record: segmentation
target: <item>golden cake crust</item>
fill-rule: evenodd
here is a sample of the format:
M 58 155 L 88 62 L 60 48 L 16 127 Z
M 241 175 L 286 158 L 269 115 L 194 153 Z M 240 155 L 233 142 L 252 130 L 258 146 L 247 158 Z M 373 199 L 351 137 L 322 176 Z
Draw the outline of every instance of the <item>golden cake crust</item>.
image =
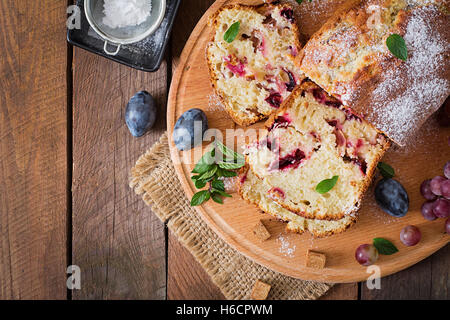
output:
M 399 144 L 405 144 L 412 131 L 421 126 L 426 119 L 440 107 L 450 93 L 450 37 L 448 1 L 434 0 L 350 0 L 339 9 L 306 44 L 299 57 L 300 69 L 311 79 L 325 90 L 339 99 Z M 408 58 L 405 62 L 392 55 L 385 44 L 387 36 L 396 33 L 405 38 L 408 51 Z
M 259 179 L 258 183 L 262 184 L 263 182 L 255 175 L 251 172 L 247 164 L 245 167 L 241 168 L 239 176 L 238 191 L 241 197 L 249 203 L 257 206 L 264 212 L 282 221 L 287 222 L 286 231 L 301 234 L 307 231 L 312 234 L 316 238 L 320 238 L 342 233 L 352 226 L 357 222 L 357 215 L 353 216 L 349 216 L 339 220 L 330 222 L 323 220 L 308 219 L 306 218 L 300 219 L 300 222 L 294 221 L 283 215 L 287 210 L 280 206 L 275 209 L 272 207 L 263 204 L 261 200 L 257 202 L 257 199 L 252 199 L 248 191 L 244 190 L 244 184 L 248 174 L 252 174 L 254 179 Z M 264 195 L 260 194 L 260 196 L 266 198 L 262 200 L 266 203 L 274 201 Z M 258 193 L 258 190 L 253 192 Z M 293 212 L 291 213 L 297 215 L 297 214 Z
M 300 211 L 296 208 L 291 206 L 286 202 L 274 200 L 276 202 L 281 206 L 288 210 L 308 219 L 330 220 L 339 220 L 349 215 L 353 215 L 358 211 L 364 195 L 370 185 L 378 163 L 392 144 L 386 137 L 384 145 L 381 146 L 381 151 L 376 156 L 376 157 L 367 168 L 366 177 L 358 190 L 359 197 L 353 208 L 350 212 L 341 212 L 317 216 L 315 212 L 308 212 Z M 282 105 L 277 112 L 272 114 L 265 123 L 266 128 L 270 128 L 274 123 L 276 118 L 280 115 L 284 114 L 288 109 L 292 108 L 297 98 L 298 97 L 308 91 L 315 88 L 320 89 L 316 84 L 310 81 L 304 81 L 300 86 L 296 88 L 289 97 Z M 247 157 L 246 162 L 253 173 L 260 179 L 264 179 L 264 177 L 259 176 L 256 171 L 249 162 Z M 328 95 L 328 99 L 338 102 L 338 100 Z M 380 135 L 384 135 L 381 131 L 377 130 Z
M 223 91 L 219 88 L 218 83 L 219 77 L 214 71 L 212 56 L 209 49 L 214 46 L 214 36 L 211 41 L 207 46 L 206 51 L 206 59 L 210 77 L 210 81 L 213 88 L 230 117 L 239 125 L 244 126 L 248 126 L 261 120 L 267 118 L 268 114 L 264 114 L 260 113 L 256 110 L 252 110 L 253 114 L 252 116 L 244 116 L 240 113 L 234 110 L 232 106 L 232 102 L 229 101 Z M 237 10 L 255 13 L 260 13 L 275 8 L 284 9 L 282 8 L 292 9 L 288 4 L 269 4 L 265 3 L 257 6 L 253 6 L 237 4 L 231 4 L 222 7 L 209 18 L 208 24 L 216 29 L 219 25 L 218 16 L 223 12 L 227 10 Z M 300 41 L 300 34 L 297 23 L 293 22 L 292 25 L 292 31 L 295 36 L 295 41 L 291 44 L 294 45 L 299 53 L 303 45 Z M 276 112 L 276 109 L 271 110 Z

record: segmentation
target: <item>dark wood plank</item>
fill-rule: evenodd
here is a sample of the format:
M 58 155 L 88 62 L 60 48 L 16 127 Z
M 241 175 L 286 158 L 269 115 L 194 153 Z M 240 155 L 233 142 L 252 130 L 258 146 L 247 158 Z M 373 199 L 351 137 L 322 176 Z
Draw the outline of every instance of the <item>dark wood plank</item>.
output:
M 67 47 L 65 36 L 66 2 L 52 0 L 30 1 L 0 0 L 0 187 L 0 299 L 65 299 L 67 295 L 66 288 L 66 255 L 67 177 L 67 89 L 66 85 Z
M 200 300 L 209 300 L 226 299 L 217 287 L 213 284 L 211 279 L 201 266 L 181 243 L 177 239 L 171 232 L 169 232 L 168 261 L 168 280 L 167 289 L 168 299 L 173 300 L 187 299 Z
M 168 299 L 225 299 L 219 290 L 213 283 L 201 266 L 176 238 L 172 233 L 169 233 L 168 250 L 168 268 L 167 291 Z M 181 53 L 188 38 L 193 29 L 203 14 L 214 1 L 212 0 L 192 0 L 190 1 L 182 1 L 179 10 L 176 21 L 173 28 L 171 45 L 172 49 L 172 67 L 175 71 Z
M 138 196 L 128 188 L 128 179 L 130 170 L 139 156 L 145 152 L 159 137 L 165 129 L 165 114 L 167 91 L 167 64 L 163 64 L 158 72 L 151 74 L 134 70 L 79 49 L 74 50 L 74 107 L 73 130 L 73 263 L 80 266 L 82 274 L 82 290 L 74 292 L 74 299 L 166 299 L 166 273 L 165 230 L 164 226 Z M 159 109 L 159 115 L 155 127 L 142 138 L 133 138 L 127 129 L 124 118 L 125 107 L 130 97 L 140 90 L 147 90 L 156 98 Z
M 361 288 L 361 298 L 364 300 L 390 300 L 399 299 L 403 300 L 416 299 L 426 300 L 431 299 L 435 299 L 450 300 L 450 295 L 449 291 L 450 285 L 449 271 L 450 259 L 450 246 L 448 245 L 426 259 L 407 269 L 390 276 L 381 279 L 381 290 L 369 290 L 363 282 Z
M 358 300 L 358 283 L 350 283 L 346 284 L 337 284 L 332 287 L 325 295 L 320 298 L 320 300 Z

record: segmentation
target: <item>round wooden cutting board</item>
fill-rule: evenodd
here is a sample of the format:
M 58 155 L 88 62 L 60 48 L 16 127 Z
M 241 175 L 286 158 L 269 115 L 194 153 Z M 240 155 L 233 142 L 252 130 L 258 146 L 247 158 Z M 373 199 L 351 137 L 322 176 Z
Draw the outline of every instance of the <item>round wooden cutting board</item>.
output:
M 410 210 L 404 218 L 394 218 L 381 211 L 375 203 L 372 186 L 367 193 L 360 211 L 359 222 L 344 233 L 321 239 L 315 239 L 307 233 L 301 235 L 284 232 L 285 224 L 274 220 L 266 225 L 273 236 L 262 243 L 253 234 L 252 229 L 260 219 L 271 218 L 240 198 L 236 192 L 232 192 L 232 198 L 226 198 L 223 205 L 209 201 L 196 209 L 206 223 L 229 244 L 241 253 L 260 264 L 281 273 L 301 279 L 331 282 L 352 282 L 366 280 L 369 275 L 366 268 L 359 265 L 354 258 L 355 249 L 362 243 L 371 243 L 373 238 L 378 237 L 389 239 L 399 248 L 399 252 L 390 256 L 380 256 L 377 264 L 381 270 L 381 275 L 385 276 L 406 268 L 427 257 L 449 242 L 450 236 L 444 233 L 445 220 L 426 221 L 421 215 L 420 208 L 424 200 L 420 195 L 419 186 L 423 180 L 442 174 L 443 166 L 450 157 L 450 147 L 448 143 L 450 128 L 440 128 L 434 119 L 430 119 L 424 126 L 408 148 L 392 147 L 383 160 L 388 163 L 396 170 L 396 179 L 400 181 L 407 190 L 410 198 Z M 172 135 L 174 125 L 179 116 L 188 109 L 199 108 L 205 112 L 208 118 L 210 128 L 216 128 L 222 131 L 226 140 L 225 129 L 239 129 L 222 109 L 210 85 L 205 56 L 205 47 L 212 37 L 212 29 L 207 26 L 207 18 L 221 6 L 231 1 L 218 0 L 204 15 L 192 33 L 184 49 L 170 89 L 167 115 L 171 156 L 185 193 L 189 199 L 197 191 L 190 178 L 195 163 L 201 156 L 208 143 L 186 152 L 179 152 L 173 144 Z M 399 240 L 400 229 L 409 224 L 418 226 L 422 233 L 422 241 L 414 247 L 406 247 Z M 310 249 L 325 253 L 327 258 L 325 269 L 317 270 L 305 267 L 306 252 Z M 244 143 L 242 137 L 237 136 L 238 146 Z M 258 123 L 251 128 L 261 128 L 264 124 Z

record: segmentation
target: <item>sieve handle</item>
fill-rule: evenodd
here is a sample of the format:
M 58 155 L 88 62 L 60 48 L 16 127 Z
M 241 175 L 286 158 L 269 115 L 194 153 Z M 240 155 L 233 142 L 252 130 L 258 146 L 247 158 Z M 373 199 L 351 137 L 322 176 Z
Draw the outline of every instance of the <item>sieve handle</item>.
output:
M 104 52 L 109 55 L 113 56 L 117 55 L 120 50 L 121 46 L 122 45 L 118 44 L 116 50 L 114 52 L 108 51 L 107 47 L 108 47 L 109 42 L 105 40 L 104 47 Z

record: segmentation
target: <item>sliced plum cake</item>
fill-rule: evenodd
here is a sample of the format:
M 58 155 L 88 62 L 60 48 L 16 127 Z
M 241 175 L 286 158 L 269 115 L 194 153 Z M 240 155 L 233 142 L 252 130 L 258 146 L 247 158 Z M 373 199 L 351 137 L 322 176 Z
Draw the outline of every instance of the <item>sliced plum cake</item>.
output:
M 278 219 L 288 222 L 286 229 L 293 232 L 301 233 L 308 231 L 316 237 L 324 237 L 343 232 L 352 225 L 356 221 L 356 217 L 352 216 L 345 216 L 344 218 L 334 221 L 304 218 L 297 214 L 282 207 L 271 198 L 273 193 L 271 189 L 263 180 L 259 178 L 247 167 L 242 170 L 239 177 L 239 192 L 242 197 L 249 202 L 258 206 L 263 211 L 273 216 Z
M 363 194 L 368 187 L 378 162 L 390 145 L 388 138 L 363 119 L 344 106 L 337 100 L 328 95 L 314 83 L 307 81 L 297 88 L 279 110 L 271 116 L 267 122 L 267 134 L 245 148 L 246 160 L 253 173 L 269 187 L 269 197 L 283 207 L 303 217 L 311 219 L 337 220 L 354 213 L 358 210 Z M 337 176 L 337 181 L 330 191 L 321 194 L 316 189 L 319 183 Z
M 212 84 L 222 101 L 226 110 L 236 123 L 246 126 L 265 118 L 275 111 L 301 81 L 304 77 L 294 62 L 301 48 L 293 9 L 287 5 L 274 5 L 246 6 L 237 4 L 223 7 L 211 18 L 211 23 L 215 30 L 214 40 L 207 46 L 207 60 Z

